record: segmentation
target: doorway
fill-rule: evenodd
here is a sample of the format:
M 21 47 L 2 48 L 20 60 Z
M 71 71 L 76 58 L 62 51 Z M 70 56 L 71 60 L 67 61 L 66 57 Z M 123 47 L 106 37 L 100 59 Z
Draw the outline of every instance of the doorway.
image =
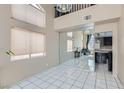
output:
M 105 32 L 95 33 L 95 45 L 94 43 L 95 49 L 95 63 L 97 64 L 101 64 L 105 65 L 106 70 L 108 70 L 110 72 L 114 71 L 113 70 L 113 66 L 112 68 L 113 64 L 113 59 L 112 61 L 113 57 L 112 54 L 113 56 L 112 47 L 112 31 L 109 31 Z

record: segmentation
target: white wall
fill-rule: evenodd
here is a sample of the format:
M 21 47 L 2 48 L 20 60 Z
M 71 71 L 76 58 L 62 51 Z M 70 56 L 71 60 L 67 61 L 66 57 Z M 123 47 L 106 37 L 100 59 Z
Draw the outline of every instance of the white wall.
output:
M 2 76 L 3 76 L 2 73 L 3 64 L 7 64 L 5 63 L 9 62 L 9 56 L 7 56 L 4 52 L 10 48 L 10 31 L 9 33 L 10 25 L 10 17 L 9 19 L 10 15 L 9 8 L 11 8 L 7 5 L 0 5 L 0 13 L 1 11 L 0 18 L 0 84 L 1 86 Z M 6 13 L 3 13 L 4 12 Z
M 119 24 L 118 40 L 118 76 L 119 78 L 123 83 L 124 86 L 124 4 L 121 11 L 122 11 L 122 13 Z
M 28 60 L 19 60 L 21 61 L 10 62 L 9 56 L 3 54 L 6 50 L 10 49 L 10 28 L 14 26 L 14 25 L 27 29 L 35 31 L 41 31 L 41 29 L 30 24 L 22 23 L 24 22 L 19 22 L 15 20 L 10 20 L 11 15 L 10 6 L 11 5 L 0 5 L 0 13 L 1 11 L 0 18 L 0 51 L 2 51 L 0 54 L 0 86 L 3 87 L 7 86 L 16 82 L 22 79 L 40 71 L 42 71 L 51 67 L 59 64 L 59 48 L 58 50 L 59 42 L 59 35 L 58 33 L 54 31 L 54 23 L 53 25 L 54 18 L 54 14 L 53 5 L 43 5 L 43 6 L 46 11 L 46 21 L 47 19 L 45 31 L 46 35 L 46 55 L 45 57 L 41 57 L 35 58 Z M 48 65 L 48 66 L 46 65 L 47 63 Z
M 105 20 L 116 18 L 119 18 L 121 15 L 121 5 L 117 4 L 119 5 L 115 4 L 117 5 L 110 4 L 109 6 L 109 4 L 105 5 L 106 4 L 102 5 L 98 4 L 98 5 L 93 6 L 79 11 L 71 13 L 67 15 L 62 16 L 54 19 L 54 26 L 57 31 L 59 31 L 61 29 L 68 28 L 81 25 L 88 23 L 92 23 Z M 85 20 L 81 18 L 84 16 L 87 16 L 85 15 L 90 15 L 93 17 L 89 20 Z

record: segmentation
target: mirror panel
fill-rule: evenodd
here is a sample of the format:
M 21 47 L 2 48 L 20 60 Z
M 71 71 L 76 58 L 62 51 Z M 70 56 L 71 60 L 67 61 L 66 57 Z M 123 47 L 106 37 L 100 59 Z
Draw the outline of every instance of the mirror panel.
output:
M 64 63 L 65 62 L 70 61 L 73 63 L 71 64 L 76 63 L 76 60 L 79 61 L 79 59 L 82 61 L 84 62 L 79 62 L 78 64 L 83 64 L 79 66 L 81 66 L 85 68 L 86 69 L 90 70 L 90 69 L 94 70 L 95 69 L 94 54 L 94 48 L 95 38 L 93 32 L 94 30 L 92 26 L 92 29 L 81 29 L 74 31 L 65 32 L 61 32 L 59 36 L 60 36 L 60 64 Z M 92 68 L 91 69 L 89 65 L 91 65 Z

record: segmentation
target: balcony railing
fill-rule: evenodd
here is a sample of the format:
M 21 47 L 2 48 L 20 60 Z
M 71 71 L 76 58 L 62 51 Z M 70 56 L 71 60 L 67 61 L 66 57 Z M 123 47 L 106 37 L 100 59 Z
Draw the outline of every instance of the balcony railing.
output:
M 97 5 L 95 4 L 72 4 L 72 9 L 68 12 L 64 13 L 57 11 L 56 6 L 55 9 L 55 18 L 68 14 L 76 11 L 84 9 L 90 7 L 94 5 Z

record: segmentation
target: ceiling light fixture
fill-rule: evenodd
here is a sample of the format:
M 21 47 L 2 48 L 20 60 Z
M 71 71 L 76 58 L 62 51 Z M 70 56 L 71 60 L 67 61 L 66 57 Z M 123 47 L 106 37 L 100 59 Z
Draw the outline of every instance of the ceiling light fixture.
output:
M 72 8 L 72 4 L 57 4 L 56 7 L 57 11 L 64 13 L 69 12 Z

